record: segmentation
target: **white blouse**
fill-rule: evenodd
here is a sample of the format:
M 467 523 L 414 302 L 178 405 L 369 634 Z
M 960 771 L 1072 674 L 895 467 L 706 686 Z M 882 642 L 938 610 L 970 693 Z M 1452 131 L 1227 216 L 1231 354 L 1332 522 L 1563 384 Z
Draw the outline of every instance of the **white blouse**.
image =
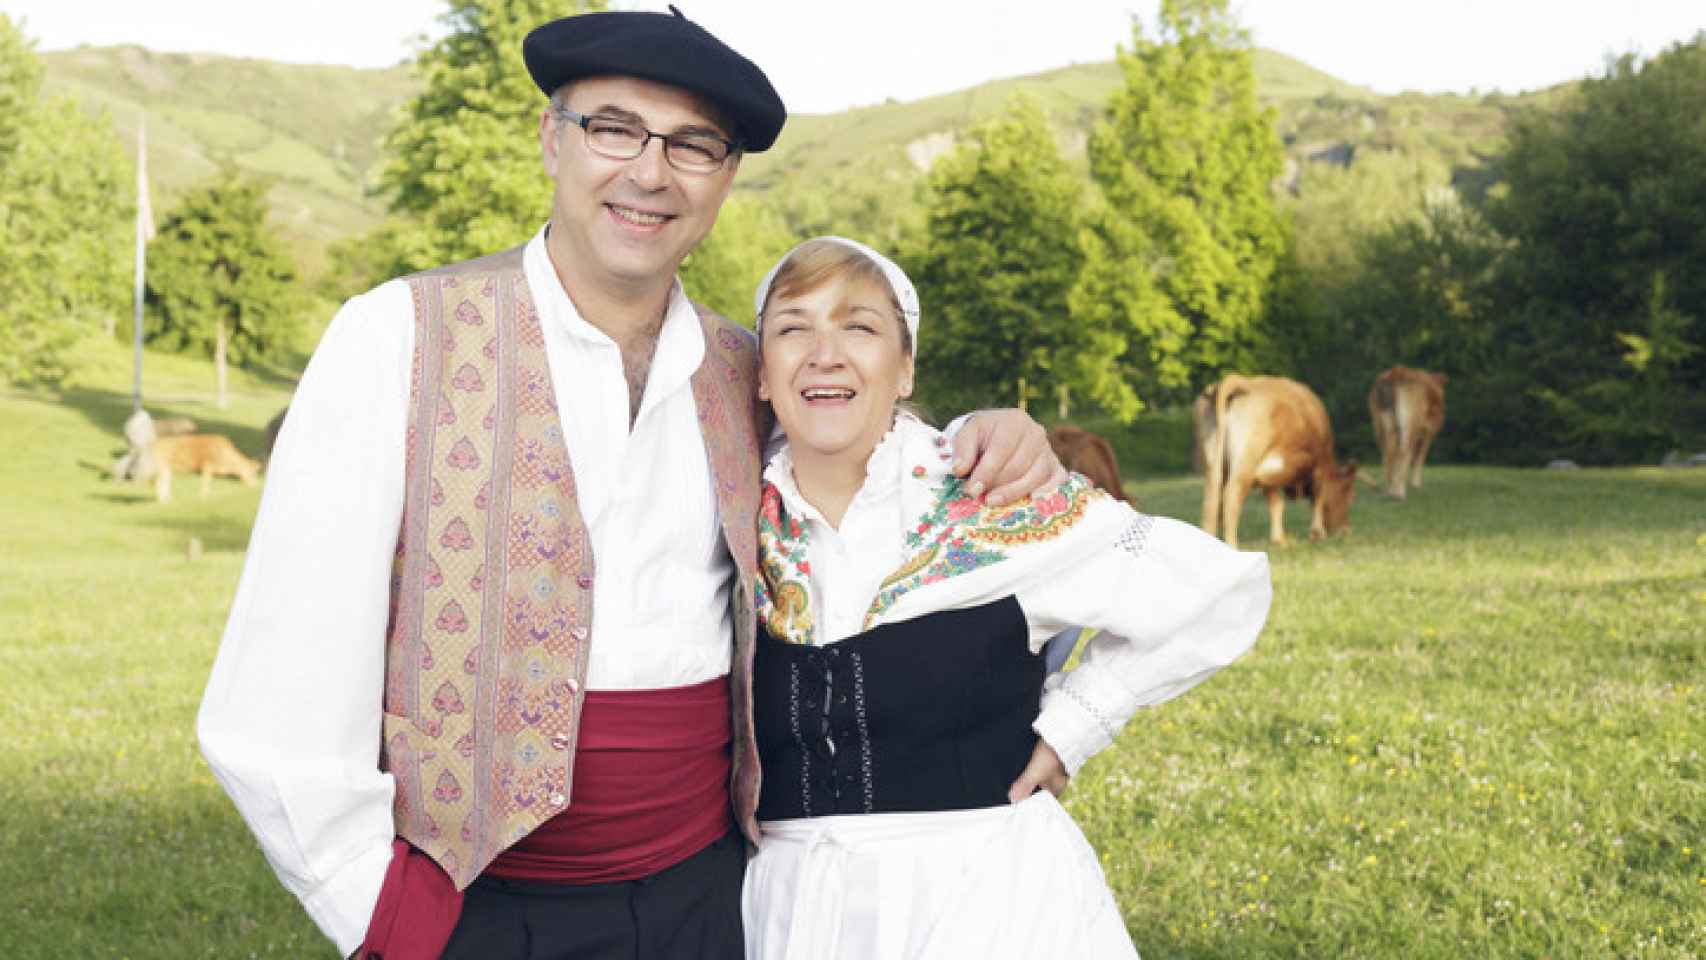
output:
M 1049 678 L 1034 729 L 1059 755 L 1069 774 L 1075 774 L 1091 756 L 1108 745 L 1137 709 L 1178 696 L 1243 654 L 1255 642 L 1271 604 L 1271 582 L 1265 553 L 1235 551 L 1191 524 L 1141 514 L 1122 503 L 1110 503 L 1130 516 L 1121 534 L 1109 536 L 1104 548 L 1084 556 L 1067 569 L 1045 568 L 1020 578 L 1013 593 L 1026 617 L 1033 652 L 1064 627 L 1081 626 L 1101 631 L 1089 640 L 1076 670 Z M 906 560 L 905 535 L 918 520 L 915 476 L 944 459 L 947 450 L 936 430 L 903 414 L 871 455 L 865 481 L 835 528 L 800 495 L 786 446 L 771 460 L 764 477 L 778 489 L 789 516 L 806 523 L 812 619 L 817 643 L 834 642 L 864 632 L 867 614 L 882 582 Z M 881 618 L 888 623 L 974 601 L 949 589 L 923 588 Z

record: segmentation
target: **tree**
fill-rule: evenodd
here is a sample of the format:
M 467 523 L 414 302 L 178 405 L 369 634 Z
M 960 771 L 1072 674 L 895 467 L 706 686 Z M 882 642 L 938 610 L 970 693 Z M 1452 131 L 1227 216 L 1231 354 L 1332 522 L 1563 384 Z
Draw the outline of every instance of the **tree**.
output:
M 389 233 L 396 262 L 392 275 L 491 253 L 523 242 L 538 228 L 550 206 L 551 182 L 543 174 L 535 133 L 545 101 L 529 76 L 521 56 L 522 39 L 535 26 L 564 15 L 564 4 L 536 0 L 452 0 L 443 19 L 450 31 L 419 57 L 416 66 L 425 88 L 404 110 L 404 116 L 385 141 L 391 158 L 380 175 L 380 188 L 391 196 L 391 210 L 410 221 L 410 228 Z M 578 0 L 572 13 L 603 10 L 603 0 Z
M 1071 299 L 1076 318 L 1122 349 L 1124 363 L 1144 391 L 1182 400 L 1192 382 L 1210 379 L 1227 369 L 1248 367 L 1261 339 L 1261 324 L 1276 263 L 1286 244 L 1285 228 L 1271 198 L 1271 185 L 1282 170 L 1283 150 L 1274 130 L 1274 111 L 1258 107 L 1250 51 L 1227 13 L 1228 0 L 1162 0 L 1159 39 L 1151 42 L 1135 24 L 1132 49 L 1116 54 L 1125 82 L 1113 95 L 1089 142 L 1091 173 L 1104 198 L 1084 236 L 1085 269 Z M 1137 398 L 1128 385 L 1120 406 L 1130 410 Z
M 210 183 L 187 193 L 164 220 L 150 249 L 148 285 L 149 301 L 154 307 L 154 322 L 146 333 L 149 342 L 170 350 L 209 352 L 215 361 L 218 407 L 226 406 L 227 362 L 241 364 L 272 355 L 291 344 L 298 317 L 299 300 L 294 267 L 283 243 L 266 225 L 268 185 L 227 170 Z
M 922 314 L 929 319 L 919 345 L 921 395 L 929 406 L 955 409 L 996 402 L 1024 404 L 1028 395 L 1039 395 L 1047 385 L 1062 385 L 1094 392 L 1094 374 L 1104 357 L 1090 356 L 1070 317 L 1066 298 L 1078 274 L 1077 213 L 1083 189 L 1061 156 L 1052 131 L 1035 101 L 1018 97 L 1002 116 L 970 131 L 964 141 L 934 164 L 927 181 L 925 241 L 907 260 L 920 292 Z
M 750 326 L 754 320 L 753 298 L 757 285 L 771 265 L 794 245 L 795 240 L 778 213 L 762 201 L 735 195 L 724 203 L 712 231 L 686 258 L 680 272 L 685 291 L 694 300 L 732 320 Z
M 33 44 L 6 15 L 0 15 L 0 250 L 4 250 L 5 268 L 0 270 L 0 382 L 55 382 L 71 370 L 71 345 L 106 326 L 123 305 L 130 254 L 130 219 L 133 211 L 132 170 L 105 115 L 91 115 L 69 97 L 45 101 L 40 96 L 42 66 L 33 54 Z
M 1706 439 L 1706 296 L 1706 157 L 1706 32 L 1644 63 L 1629 54 L 1611 63 L 1604 76 L 1583 81 L 1577 94 L 1555 112 L 1531 111 L 1516 123 L 1503 164 L 1506 182 L 1486 207 L 1489 221 L 1514 243 L 1501 282 L 1500 341 L 1530 374 L 1531 413 L 1561 416 L 1565 429 L 1553 439 L 1560 451 L 1580 459 L 1613 462 L 1656 457 L 1666 449 Z
M 1350 250 L 1306 266 L 1289 250 L 1277 275 L 1270 316 L 1274 335 L 1268 352 L 1271 367 L 1311 385 L 1324 400 L 1341 446 L 1369 449 L 1374 443 L 1365 400 L 1375 376 L 1396 362 L 1449 374 L 1449 425 L 1435 446 L 1434 460 L 1485 456 L 1489 446 L 1506 445 L 1510 398 L 1522 396 L 1522 388 L 1511 389 L 1493 324 L 1498 265 L 1507 245 L 1473 208 L 1462 205 L 1450 192 L 1438 192 L 1418 213 L 1351 234 Z

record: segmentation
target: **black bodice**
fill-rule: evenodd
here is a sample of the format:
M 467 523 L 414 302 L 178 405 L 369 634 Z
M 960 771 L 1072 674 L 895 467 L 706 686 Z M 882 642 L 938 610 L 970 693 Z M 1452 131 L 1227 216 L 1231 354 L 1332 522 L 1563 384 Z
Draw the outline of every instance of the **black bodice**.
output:
M 1037 738 L 1030 726 L 1037 716 L 1045 671 L 1042 657 L 1030 653 L 1025 620 L 1016 598 L 1009 597 L 980 607 L 937 612 L 912 620 L 884 625 L 824 647 L 808 647 L 781 641 L 760 630 L 754 670 L 755 721 L 763 774 L 758 817 L 767 820 L 854 813 L 935 811 L 993 806 L 1007 803 L 1007 790 L 1029 760 Z

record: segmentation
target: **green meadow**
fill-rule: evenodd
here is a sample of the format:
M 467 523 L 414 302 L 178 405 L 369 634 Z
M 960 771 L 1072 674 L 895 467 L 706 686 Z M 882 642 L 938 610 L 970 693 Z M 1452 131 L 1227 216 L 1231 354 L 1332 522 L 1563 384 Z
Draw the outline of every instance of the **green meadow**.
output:
M 1144 958 L 1323 957 L 1706 957 L 1706 470 L 1642 468 L 1551 471 L 1442 466 L 1403 504 L 1361 491 L 1348 538 L 1271 550 L 1277 599 L 1267 631 L 1246 659 L 1180 700 L 1143 713 L 1072 784 L 1067 804 L 1094 842 Z M 0 720 L 18 748 L 0 754 L 0 958 L 316 957 L 333 953 L 280 886 L 196 751 L 192 722 L 238 575 L 258 492 L 223 479 L 203 501 L 193 478 L 179 477 L 170 504 L 105 479 L 130 402 L 127 355 L 108 345 L 79 382 L 56 394 L 0 393 L 7 456 L 0 463 Z M 214 410 L 207 364 L 150 354 L 146 393 L 155 414 L 186 414 L 258 455 L 263 423 L 286 402 L 288 377 L 236 373 L 230 408 Z M 1182 472 L 1183 449 L 1144 459 L 1141 445 L 1125 462 L 1131 492 L 1148 512 L 1195 520 L 1201 483 Z M 1246 549 L 1265 548 L 1266 508 L 1253 496 L 1242 521 Z M 1302 506 L 1290 506 L 1287 529 L 1300 540 L 1307 528 Z M 1140 435 L 1184 443 L 1183 423 Z

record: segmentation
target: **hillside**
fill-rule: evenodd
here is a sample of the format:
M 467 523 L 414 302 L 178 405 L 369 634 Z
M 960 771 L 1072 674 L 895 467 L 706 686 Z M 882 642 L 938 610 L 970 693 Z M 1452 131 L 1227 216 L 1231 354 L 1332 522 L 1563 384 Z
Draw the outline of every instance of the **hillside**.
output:
M 273 199 L 280 224 L 311 273 L 320 265 L 326 242 L 371 228 L 384 216 L 384 202 L 366 192 L 380 164 L 383 138 L 397 109 L 418 87 L 407 67 L 376 70 L 290 64 L 198 54 L 155 53 L 133 45 L 45 53 L 48 92 L 73 94 L 88 106 L 108 112 L 127 145 L 134 142 L 139 116 L 147 114 L 155 211 L 167 209 L 175 195 L 225 163 L 277 178 Z M 1121 82 L 1115 62 L 1106 61 L 991 82 L 965 90 L 906 103 L 892 102 L 833 114 L 793 116 L 775 149 L 747 158 L 737 189 L 747 196 L 778 200 L 796 227 L 811 228 L 815 220 L 862 208 L 871 222 L 882 223 L 909 196 L 921 173 L 967 128 L 1002 111 L 1016 92 L 1034 96 L 1058 128 L 1065 153 L 1083 169 L 1084 145 L 1108 94 Z M 1258 94 L 1278 112 L 1278 127 L 1292 161 L 1289 185 L 1296 187 L 1296 170 L 1311 161 L 1349 167 L 1365 151 L 1410 153 L 1474 187 L 1488 180 L 1480 162 L 1498 153 L 1509 109 L 1533 98 L 1378 95 L 1272 51 L 1256 50 Z
M 412 95 L 417 86 L 406 67 L 378 70 L 292 64 L 198 54 L 156 53 L 133 45 L 45 53 L 47 94 L 71 94 L 88 107 L 106 112 L 132 154 L 140 120 L 146 115 L 149 147 L 149 175 L 155 212 L 160 215 L 182 191 L 214 173 L 223 162 L 274 178 L 273 204 L 281 229 L 294 241 L 306 266 L 313 268 L 327 242 L 368 229 L 384 216 L 384 203 L 367 195 L 366 187 L 380 159 L 382 140 L 395 108 Z
M 1061 132 L 1069 155 L 1082 156 L 1086 136 L 1099 116 L 1104 102 L 1122 81 L 1116 63 L 1110 60 L 988 82 L 973 88 L 905 103 L 892 102 L 833 114 L 792 116 L 775 148 L 744 162 L 742 189 L 763 193 L 784 170 L 796 173 L 805 181 L 821 178 L 825 167 L 841 167 L 872 154 L 900 150 L 915 168 L 923 166 L 958 132 L 1000 113 L 1015 94 L 1023 93 L 1035 99 Z M 1258 49 L 1254 55 L 1258 90 L 1264 102 L 1277 105 L 1320 98 L 1373 101 L 1378 95 L 1333 77 L 1285 55 Z

